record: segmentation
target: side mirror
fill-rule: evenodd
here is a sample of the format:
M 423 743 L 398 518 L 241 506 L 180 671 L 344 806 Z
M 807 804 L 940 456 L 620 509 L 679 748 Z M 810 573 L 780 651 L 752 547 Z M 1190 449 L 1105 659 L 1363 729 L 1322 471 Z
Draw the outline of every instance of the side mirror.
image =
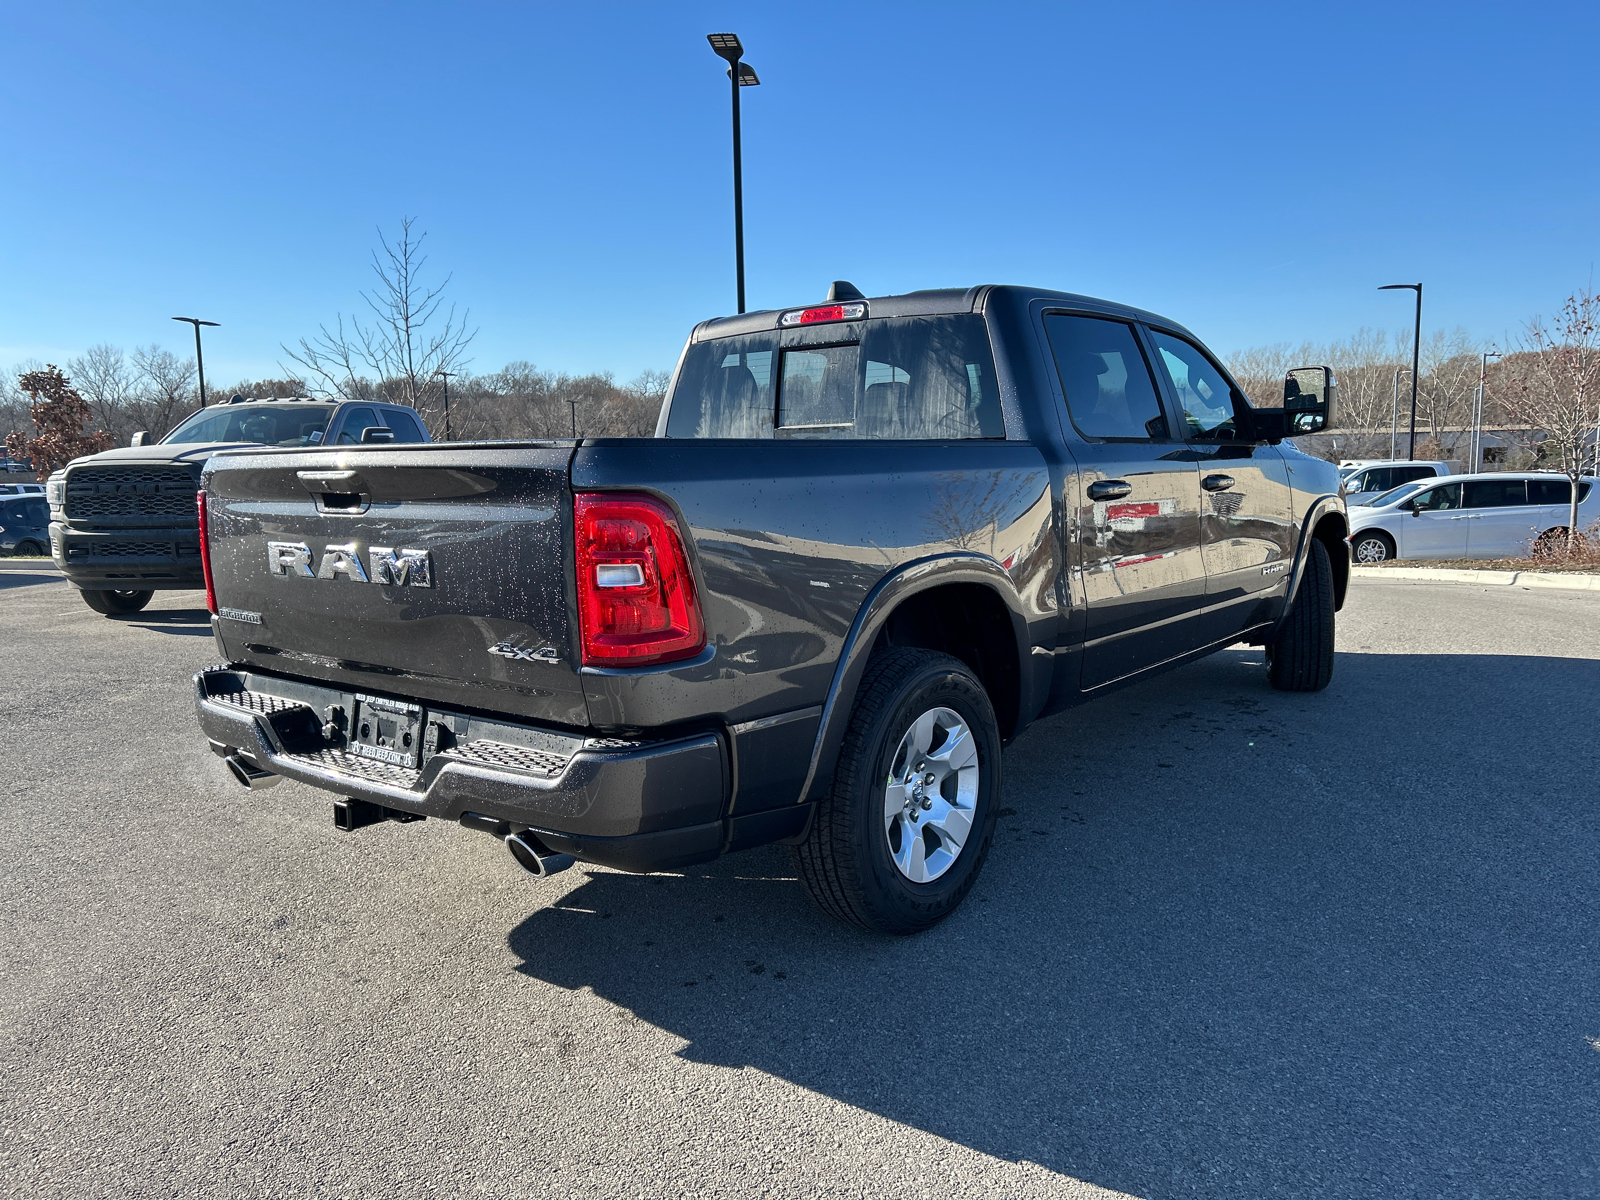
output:
M 1297 367 L 1288 372 L 1284 388 L 1284 406 L 1280 408 L 1251 408 L 1249 416 L 1251 432 L 1255 438 L 1275 443 L 1287 438 L 1325 431 L 1334 426 L 1337 414 L 1335 377 L 1330 367 Z
M 149 444 L 149 436 L 148 431 L 138 431 L 133 434 L 130 443 L 130 447 L 141 447 Z
M 363 429 L 360 440 L 362 444 L 383 443 L 393 442 L 395 438 L 394 430 L 388 428 L 375 426 L 370 426 Z
M 1332 428 L 1336 419 L 1336 381 L 1331 368 L 1325 366 L 1292 368 L 1286 376 L 1284 392 L 1284 411 L 1288 426 L 1287 437 L 1323 431 Z

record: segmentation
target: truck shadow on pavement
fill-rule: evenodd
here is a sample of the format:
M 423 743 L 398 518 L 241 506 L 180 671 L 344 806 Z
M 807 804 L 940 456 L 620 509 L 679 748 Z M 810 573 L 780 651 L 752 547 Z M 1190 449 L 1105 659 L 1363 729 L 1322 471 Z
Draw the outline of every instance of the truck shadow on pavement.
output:
M 0 571 L 0 590 L 15 589 L 42 584 L 65 582 L 61 575 L 46 571 L 35 571 L 9 569 Z
M 782 848 L 757 850 L 670 877 L 597 872 L 509 933 L 522 972 L 566 989 L 585 988 L 684 1040 L 684 1059 L 753 1069 L 984 1152 L 1141 1195 L 1563 1194 L 1593 1184 L 1600 1099 L 1600 958 L 1597 954 L 1593 758 L 1574 770 L 1559 748 L 1589 742 L 1600 662 L 1562 658 L 1340 654 L 1333 688 L 1314 697 L 1271 692 L 1255 654 L 1234 650 L 1037 725 L 1006 753 L 1005 814 L 983 877 L 961 911 L 932 932 L 912 939 L 878 939 L 832 922 L 808 906 Z
M 133 627 L 149 631 L 177 635 L 202 636 L 210 637 L 212 633 L 209 611 L 202 609 L 146 611 L 114 619 Z

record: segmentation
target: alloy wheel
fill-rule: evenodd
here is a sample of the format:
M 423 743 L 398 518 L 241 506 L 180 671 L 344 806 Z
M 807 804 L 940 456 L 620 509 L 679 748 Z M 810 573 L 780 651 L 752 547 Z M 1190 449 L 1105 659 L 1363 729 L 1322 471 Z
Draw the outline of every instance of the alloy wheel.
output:
M 915 883 L 929 883 L 953 867 L 970 834 L 979 790 L 979 760 L 973 733 L 959 713 L 940 706 L 921 714 L 902 738 L 891 765 L 884 796 L 884 825 L 892 858 L 901 875 Z

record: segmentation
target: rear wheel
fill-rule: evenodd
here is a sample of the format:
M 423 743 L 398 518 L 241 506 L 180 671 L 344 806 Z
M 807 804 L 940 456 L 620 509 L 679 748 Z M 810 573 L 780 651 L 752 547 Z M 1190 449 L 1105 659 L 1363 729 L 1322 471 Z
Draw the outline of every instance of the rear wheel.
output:
M 1326 546 L 1313 538 L 1303 577 L 1284 624 L 1275 639 L 1266 645 L 1266 658 L 1270 683 L 1276 689 L 1306 692 L 1321 691 L 1331 680 L 1334 655 L 1334 587 L 1331 561 Z
M 31 540 L 23 540 L 14 547 L 12 552 L 13 556 L 41 556 L 45 554 L 44 550 L 38 543 Z
M 1355 564 L 1362 565 L 1393 560 L 1397 555 L 1395 543 L 1388 534 L 1377 530 L 1360 532 L 1351 539 L 1351 554 Z
M 82 589 L 80 593 L 88 606 L 95 611 L 107 615 L 119 615 L 130 614 L 141 610 L 149 603 L 153 596 L 153 590 L 98 590 Z
M 1567 551 L 1569 543 L 1569 527 L 1556 527 L 1543 532 L 1534 540 L 1531 550 L 1531 556 L 1536 559 L 1548 559 L 1562 555 Z M 1587 539 L 1580 533 L 1575 541 L 1578 549 L 1586 548 Z
M 993 708 L 980 682 L 962 662 L 946 654 L 898 647 L 873 657 L 862 680 L 829 792 L 820 803 L 807 839 L 794 850 L 798 873 L 814 901 L 829 914 L 877 933 L 912 934 L 930 927 L 955 909 L 973 885 L 991 844 L 1000 780 L 1000 737 Z

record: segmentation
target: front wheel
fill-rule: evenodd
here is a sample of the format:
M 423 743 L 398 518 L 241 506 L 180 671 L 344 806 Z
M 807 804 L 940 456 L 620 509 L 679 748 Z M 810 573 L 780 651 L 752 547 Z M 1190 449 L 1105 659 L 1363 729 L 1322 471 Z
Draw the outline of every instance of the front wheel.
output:
M 1270 683 L 1275 689 L 1306 692 L 1320 691 L 1330 683 L 1334 661 L 1334 587 L 1331 561 L 1326 546 L 1313 538 L 1299 588 L 1283 625 L 1275 639 L 1266 644 L 1266 658 Z
M 99 590 L 83 589 L 79 592 L 88 606 L 95 611 L 109 616 L 130 614 L 142 610 L 153 597 L 153 590 Z
M 991 844 L 1000 782 L 1000 736 L 992 705 L 979 680 L 961 661 L 943 653 L 898 647 L 873 657 L 861 682 L 829 793 L 823 798 L 806 840 L 795 849 L 797 871 L 814 901 L 828 914 L 874 932 L 905 935 L 928 929 L 955 909 L 973 885 Z

